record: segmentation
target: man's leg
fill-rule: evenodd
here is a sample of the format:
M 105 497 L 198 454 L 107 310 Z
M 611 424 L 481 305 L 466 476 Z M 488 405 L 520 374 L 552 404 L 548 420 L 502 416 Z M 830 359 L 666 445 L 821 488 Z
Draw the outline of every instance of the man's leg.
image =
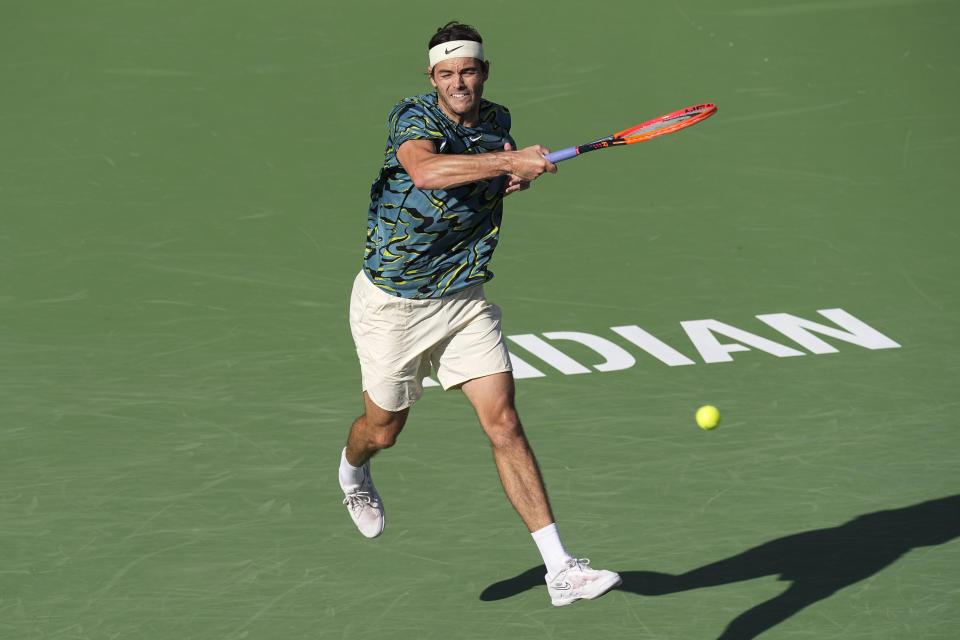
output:
M 373 538 L 381 534 L 384 527 L 384 510 L 382 501 L 372 481 L 369 461 L 378 451 L 393 446 L 407 419 L 409 408 L 395 412 L 380 408 L 364 393 L 365 413 L 354 421 L 349 434 L 347 444 L 343 451 L 339 471 L 339 480 L 345 495 L 344 502 L 353 520 L 364 536 Z
M 354 421 L 349 434 L 346 447 L 346 459 L 353 466 L 358 467 L 364 464 L 379 451 L 394 445 L 399 434 L 404 426 L 409 413 L 409 408 L 404 409 L 396 412 L 383 409 L 374 403 L 364 391 L 365 413 Z
M 496 465 L 506 494 L 530 531 L 543 557 L 547 570 L 546 580 L 552 603 L 558 606 L 566 605 L 583 598 L 593 600 L 621 583 L 621 577 L 614 572 L 590 569 L 588 560 L 579 560 L 567 553 L 560 539 L 538 465 L 525 435 L 514 404 L 514 383 L 511 371 L 473 379 L 463 384 L 461 388 L 474 407 L 483 428 L 491 442 Z
M 539 468 L 524 432 L 514 405 L 514 384 L 511 372 L 505 372 L 470 380 L 462 385 L 461 389 L 474 407 L 483 428 L 490 440 L 496 465 L 507 496 L 530 531 L 535 532 L 555 522 Z

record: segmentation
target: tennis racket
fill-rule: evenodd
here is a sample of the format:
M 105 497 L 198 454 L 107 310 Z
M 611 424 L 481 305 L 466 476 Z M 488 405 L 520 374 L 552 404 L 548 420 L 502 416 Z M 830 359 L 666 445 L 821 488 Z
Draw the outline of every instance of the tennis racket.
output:
M 546 158 L 554 163 L 569 159 L 590 151 L 616 146 L 633 144 L 678 131 L 697 123 L 716 113 L 717 109 L 716 105 L 712 103 L 707 103 L 667 114 L 598 140 L 583 145 L 570 147 L 546 154 Z

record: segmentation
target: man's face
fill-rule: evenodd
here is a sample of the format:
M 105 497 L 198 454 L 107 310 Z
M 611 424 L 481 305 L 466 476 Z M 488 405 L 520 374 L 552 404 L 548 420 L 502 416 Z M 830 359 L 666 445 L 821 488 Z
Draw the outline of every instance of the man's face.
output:
M 488 76 L 487 64 L 477 59 L 464 57 L 444 60 L 430 68 L 430 82 L 437 90 L 438 99 L 442 108 L 454 121 L 469 126 L 477 124 L 475 120 L 479 117 L 479 109 L 484 83 Z

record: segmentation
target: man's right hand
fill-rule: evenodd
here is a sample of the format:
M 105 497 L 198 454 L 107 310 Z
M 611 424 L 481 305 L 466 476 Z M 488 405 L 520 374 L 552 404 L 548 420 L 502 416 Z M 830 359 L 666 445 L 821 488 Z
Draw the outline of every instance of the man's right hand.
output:
M 557 166 L 544 157 L 550 150 L 540 145 L 533 145 L 510 153 L 511 169 L 510 174 L 525 182 L 530 182 L 546 172 L 557 173 Z M 509 147 L 509 143 L 505 148 Z

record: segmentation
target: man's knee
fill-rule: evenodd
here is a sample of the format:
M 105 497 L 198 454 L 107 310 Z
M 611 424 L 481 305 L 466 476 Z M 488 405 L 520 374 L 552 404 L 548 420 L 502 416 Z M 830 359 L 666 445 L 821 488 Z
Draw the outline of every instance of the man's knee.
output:
M 385 412 L 374 415 L 366 414 L 357 419 L 364 422 L 364 430 L 366 434 L 370 445 L 377 450 L 389 448 L 395 445 L 399 435 L 406 423 L 407 411 L 401 412 Z
M 506 408 L 484 418 L 483 425 L 484 430 L 494 447 L 507 447 L 515 445 L 518 441 L 522 441 L 526 438 L 517 412 L 511 408 Z

